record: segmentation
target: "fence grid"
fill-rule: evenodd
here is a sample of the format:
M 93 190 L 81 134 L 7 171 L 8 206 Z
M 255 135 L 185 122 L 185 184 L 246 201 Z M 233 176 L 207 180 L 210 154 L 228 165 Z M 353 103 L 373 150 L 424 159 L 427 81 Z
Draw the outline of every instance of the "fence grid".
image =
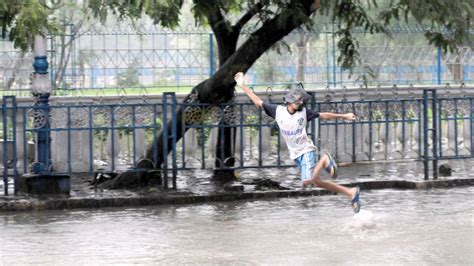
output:
M 57 95 L 68 94 L 78 90 L 88 90 L 125 88 L 131 93 L 138 93 L 133 89 L 144 88 L 153 88 L 162 91 L 188 92 L 190 88 L 213 75 L 216 70 L 217 61 L 216 44 L 213 34 L 202 30 L 195 29 L 172 32 L 159 28 L 152 27 L 143 32 L 129 27 L 106 29 L 92 27 L 88 29 L 76 29 L 74 24 L 68 24 L 66 28 L 71 28 L 63 35 L 49 37 L 48 57 L 50 62 L 50 79 Z M 338 52 L 334 41 L 335 37 L 329 26 L 313 32 L 295 32 L 286 37 L 285 41 L 292 50 L 269 51 L 261 57 L 247 73 L 255 87 L 264 87 L 291 82 L 303 82 L 309 88 L 326 87 L 337 88 L 358 86 L 364 82 L 363 75 L 369 85 L 416 84 L 431 85 L 473 83 L 474 59 L 471 47 L 460 47 L 458 54 L 443 55 L 440 50 L 426 44 L 413 44 L 413 39 L 423 39 L 421 31 L 406 29 L 392 31 L 396 40 L 389 41 L 377 34 L 365 39 L 361 33 L 360 50 L 361 64 L 350 73 L 341 69 L 337 63 Z M 33 53 L 15 50 L 10 42 L 3 40 L 0 44 L 0 86 L 4 94 L 21 95 L 30 95 Z

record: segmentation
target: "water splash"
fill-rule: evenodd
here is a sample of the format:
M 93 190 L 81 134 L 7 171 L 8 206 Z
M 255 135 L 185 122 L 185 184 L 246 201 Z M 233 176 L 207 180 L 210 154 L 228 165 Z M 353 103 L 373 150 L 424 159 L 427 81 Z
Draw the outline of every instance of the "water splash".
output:
M 354 215 L 350 225 L 353 227 L 361 229 L 371 229 L 376 227 L 376 224 L 374 215 L 371 211 L 362 209 L 360 212 Z

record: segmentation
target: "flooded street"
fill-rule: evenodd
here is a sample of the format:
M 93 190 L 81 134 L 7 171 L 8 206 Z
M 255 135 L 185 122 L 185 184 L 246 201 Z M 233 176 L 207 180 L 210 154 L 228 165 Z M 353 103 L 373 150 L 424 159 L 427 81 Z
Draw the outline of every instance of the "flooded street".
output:
M 474 264 L 474 187 L 464 187 L 451 189 L 413 190 L 382 190 L 362 192 L 363 212 L 354 216 L 347 200 L 341 196 L 328 196 L 190 205 L 91 210 L 46 211 L 0 214 L 1 265 L 48 264 L 62 265 L 99 264 L 260 264 L 383 264 Z

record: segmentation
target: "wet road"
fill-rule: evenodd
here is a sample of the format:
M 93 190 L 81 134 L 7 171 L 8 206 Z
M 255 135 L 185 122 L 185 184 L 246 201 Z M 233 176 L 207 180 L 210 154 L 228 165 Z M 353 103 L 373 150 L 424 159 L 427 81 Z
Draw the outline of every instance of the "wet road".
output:
M 362 198 L 364 206 L 362 213 L 354 216 L 347 199 L 339 195 L 256 201 L 248 201 L 195 205 L 165 206 L 119 209 L 54 211 L 11 213 L 0 213 L 0 264 L 5 265 L 45 264 L 49 265 L 160 264 L 235 264 L 239 265 L 272 264 L 312 265 L 323 264 L 474 264 L 474 187 L 452 189 L 363 191 Z

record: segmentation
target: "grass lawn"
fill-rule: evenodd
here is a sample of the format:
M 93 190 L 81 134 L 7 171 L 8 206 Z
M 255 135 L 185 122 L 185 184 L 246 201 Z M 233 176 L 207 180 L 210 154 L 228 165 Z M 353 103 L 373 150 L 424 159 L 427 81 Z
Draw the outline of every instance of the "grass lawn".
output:
M 164 86 L 162 87 L 141 87 L 119 88 L 106 88 L 64 89 L 57 89 L 52 92 L 53 96 L 112 96 L 135 95 L 149 95 L 160 94 L 166 92 L 184 93 L 188 93 L 192 90 L 192 86 Z M 8 96 L 13 95 L 19 97 L 27 97 L 32 96 L 31 90 L 22 90 L 8 91 L 0 90 L 0 96 Z M 271 86 L 254 86 L 254 91 L 267 91 Z M 281 86 L 275 86 L 276 90 L 281 90 L 284 88 Z

